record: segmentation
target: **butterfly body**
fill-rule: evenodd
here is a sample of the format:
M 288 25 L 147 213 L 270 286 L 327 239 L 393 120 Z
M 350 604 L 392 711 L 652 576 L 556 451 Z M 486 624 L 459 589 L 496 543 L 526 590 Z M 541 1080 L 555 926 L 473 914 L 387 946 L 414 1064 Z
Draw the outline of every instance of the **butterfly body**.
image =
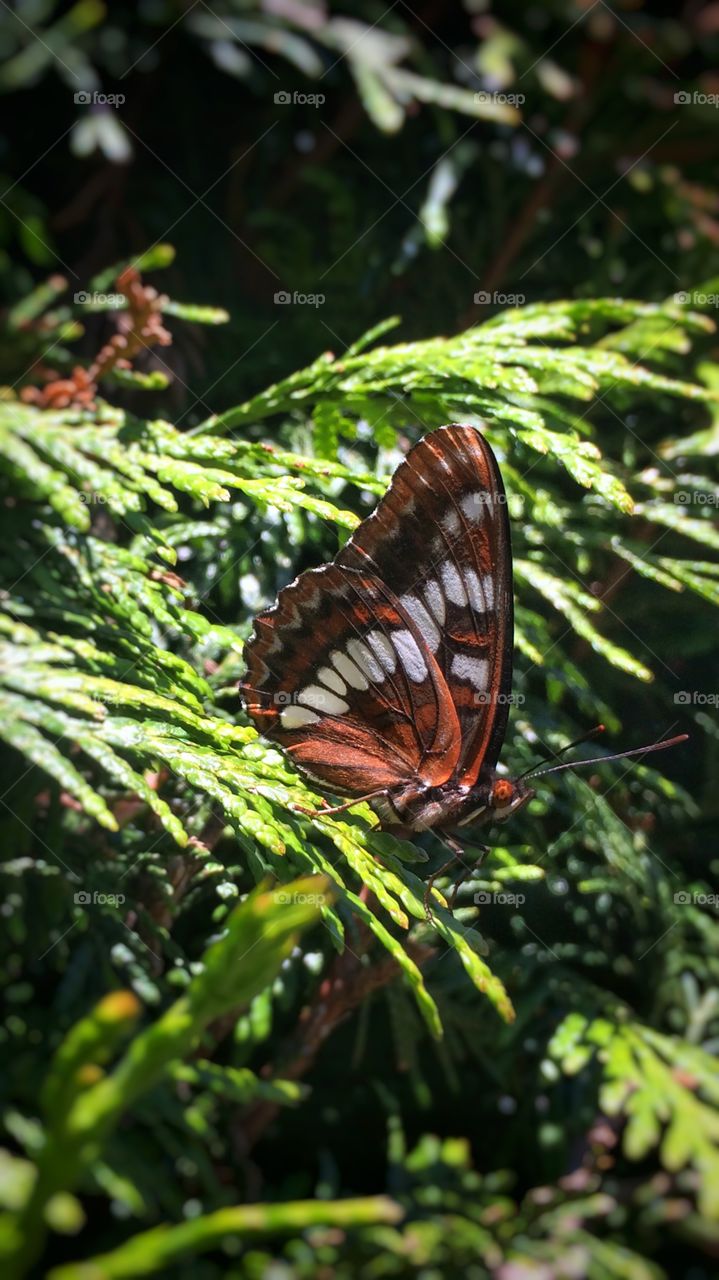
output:
M 257 617 L 246 651 L 248 671 L 241 687 L 247 710 L 262 734 L 283 746 L 297 766 L 334 794 L 371 798 L 383 824 L 410 833 L 506 818 L 534 794 L 528 787 L 497 776 L 497 761 L 506 730 L 512 679 L 513 609 L 509 524 L 503 483 L 494 455 L 478 429 L 468 426 L 449 426 L 428 434 L 406 456 L 374 513 L 363 522 L 332 563 L 303 573 L 279 593 L 277 604 Z
M 385 826 L 401 825 L 406 834 L 417 833 L 436 827 L 450 829 L 470 825 L 478 825 L 491 821 L 503 821 L 534 795 L 534 791 L 517 783 L 510 783 L 504 778 L 498 779 L 495 771 L 489 771 L 474 787 L 468 788 L 452 781 L 433 787 L 408 788 L 404 793 L 389 795 L 387 799 L 378 797 L 373 803 Z M 501 785 L 499 797 L 495 795 L 496 782 L 509 784 L 512 793 L 505 800 L 502 796 Z

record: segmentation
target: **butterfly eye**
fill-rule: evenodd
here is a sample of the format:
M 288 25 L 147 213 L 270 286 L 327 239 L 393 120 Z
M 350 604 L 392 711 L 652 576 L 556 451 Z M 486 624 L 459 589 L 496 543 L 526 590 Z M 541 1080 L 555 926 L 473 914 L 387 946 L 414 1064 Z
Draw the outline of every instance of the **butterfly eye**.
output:
M 498 807 L 503 807 L 510 803 L 514 797 L 515 791 L 514 785 L 509 781 L 505 779 L 499 779 L 494 786 L 492 796 L 492 804 Z

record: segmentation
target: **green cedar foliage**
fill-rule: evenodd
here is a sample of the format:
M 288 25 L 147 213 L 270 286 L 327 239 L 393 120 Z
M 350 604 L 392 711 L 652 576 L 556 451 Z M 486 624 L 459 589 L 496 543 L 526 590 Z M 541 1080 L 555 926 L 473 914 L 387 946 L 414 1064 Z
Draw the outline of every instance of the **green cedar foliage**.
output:
M 5 745 L 2 801 L 5 1017 L 2 1274 L 21 1276 L 67 1234 L 53 1280 L 150 1274 L 207 1254 L 208 1277 L 227 1273 L 222 1251 L 242 1252 L 241 1275 L 262 1276 L 274 1256 L 307 1278 L 323 1257 L 336 1276 L 409 1274 L 424 1264 L 450 1275 L 475 1262 L 479 1275 L 573 1258 L 576 1274 L 654 1277 L 663 1273 L 649 1258 L 659 1228 L 701 1247 L 714 1238 L 719 1172 L 715 1046 L 719 968 L 707 871 L 691 840 L 699 812 L 674 761 L 621 762 L 555 778 L 496 840 L 451 913 L 439 882 L 430 927 L 423 908 L 424 878 L 443 853 L 431 836 L 412 844 L 381 832 L 369 807 L 312 819 L 321 796 L 245 720 L 236 691 L 252 617 L 301 568 L 326 560 L 379 498 L 407 442 L 447 421 L 481 424 L 501 462 L 513 521 L 517 615 L 515 706 L 503 760 L 516 773 L 598 720 L 624 748 L 623 722 L 661 738 L 694 722 L 695 739 L 709 726 L 705 705 L 679 690 L 665 629 L 678 608 L 687 620 L 685 658 L 699 667 L 712 645 L 711 607 L 719 603 L 719 536 L 710 516 L 718 495 L 707 460 L 716 447 L 716 388 L 688 353 L 714 331 L 711 320 L 675 302 L 653 305 L 607 298 L 516 308 L 454 337 L 392 344 L 389 323 L 191 430 L 120 407 L 110 386 L 92 408 L 40 409 L 8 393 L 0 403 L 2 614 L 0 618 L 0 736 Z M 300 1076 L 348 1013 L 356 1013 L 353 1067 L 368 1075 L 366 1103 L 386 1119 L 389 1171 L 372 1196 L 333 1166 L 316 1201 L 282 1183 L 260 1204 L 232 1132 L 238 1113 L 264 1134 L 264 1118 L 314 1106 Z M 515 1141 L 531 1144 L 544 1183 L 516 1187 L 486 1153 L 478 1174 L 465 1141 L 406 1140 L 390 1062 L 376 1051 L 388 1037 L 416 1105 L 477 1080 L 478 1135 L 502 1108 Z M 60 367 L 81 322 L 49 287 L 26 301 L 23 316 L 53 314 Z M 369 111 L 390 110 L 367 68 L 358 74 Z M 115 1216 L 104 1236 L 92 1227 L 88 1208 L 101 1198 Z M 165 313 L 215 324 L 218 312 L 170 303 Z

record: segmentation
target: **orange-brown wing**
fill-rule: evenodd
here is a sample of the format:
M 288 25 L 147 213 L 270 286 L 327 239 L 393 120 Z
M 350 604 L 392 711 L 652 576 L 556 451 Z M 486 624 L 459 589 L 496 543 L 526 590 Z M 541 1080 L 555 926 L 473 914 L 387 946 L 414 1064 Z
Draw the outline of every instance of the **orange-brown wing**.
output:
M 395 472 L 390 487 L 373 514 L 362 523 L 336 558 L 335 563 L 377 576 L 397 598 L 400 607 L 411 616 L 440 669 L 453 701 L 462 734 L 455 780 L 468 787 L 475 783 L 482 769 L 494 770 L 506 730 L 512 677 L 513 612 L 510 534 L 505 492 L 499 469 L 490 447 L 475 427 L 452 425 L 431 432 L 414 447 Z
M 332 564 L 305 572 L 280 592 L 276 605 L 259 616 L 246 648 L 247 674 L 241 686 L 245 705 L 259 731 L 285 748 L 297 765 L 336 792 L 357 795 L 414 784 L 432 786 L 445 782 L 457 763 L 460 741 L 456 713 L 440 669 L 415 622 L 384 583 L 373 574 Z

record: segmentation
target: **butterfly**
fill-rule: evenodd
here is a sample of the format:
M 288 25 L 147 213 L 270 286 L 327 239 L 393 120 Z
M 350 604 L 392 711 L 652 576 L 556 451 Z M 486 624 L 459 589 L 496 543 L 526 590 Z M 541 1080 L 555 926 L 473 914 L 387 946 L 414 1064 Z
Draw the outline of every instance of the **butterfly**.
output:
M 258 616 L 245 652 L 247 671 L 241 690 L 247 711 L 263 736 L 277 742 L 306 774 L 336 794 L 371 799 L 383 823 L 411 832 L 460 826 L 471 821 L 507 818 L 533 796 L 532 788 L 496 776 L 496 765 L 506 730 L 512 683 L 513 609 L 510 534 L 506 495 L 496 459 L 483 435 L 473 426 L 451 425 L 427 434 L 406 456 L 374 513 L 363 521 L 332 563 L 304 572 L 280 592 L 276 605 Z
M 240 687 L 247 712 L 262 735 L 279 744 L 302 771 L 332 793 L 370 801 L 384 826 L 403 836 L 434 829 L 457 850 L 449 832 L 464 825 L 506 820 L 536 794 L 525 775 L 512 780 L 496 771 L 512 700 L 513 616 L 512 563 L 507 499 L 497 460 L 482 433 L 474 426 L 448 425 L 427 434 L 398 466 L 387 492 L 331 563 L 304 572 L 279 592 L 277 603 L 257 617 L 245 651 L 247 673 Z M 637 754 L 673 744 L 672 740 L 604 759 Z M 533 775 L 575 766 L 557 765 Z

